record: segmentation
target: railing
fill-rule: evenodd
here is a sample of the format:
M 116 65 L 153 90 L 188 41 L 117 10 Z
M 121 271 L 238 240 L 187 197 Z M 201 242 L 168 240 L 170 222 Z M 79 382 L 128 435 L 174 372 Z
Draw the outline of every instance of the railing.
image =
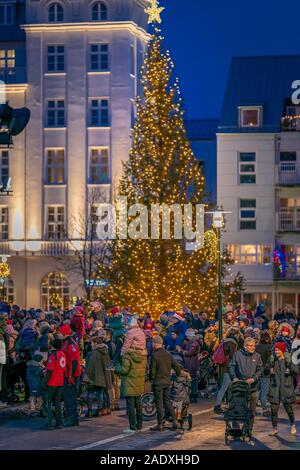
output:
M 297 115 L 297 117 L 289 116 L 284 116 L 281 120 L 281 130 L 285 132 L 288 131 L 288 132 L 293 131 L 300 131 L 300 119 Z
M 52 241 L 50 242 L 42 242 L 41 245 L 41 249 L 40 251 L 41 255 L 52 256 L 64 256 L 69 254 L 69 243 L 66 241 Z
M 10 253 L 10 243 L 8 242 L 0 242 L 0 255 L 9 255 Z
M 288 163 L 280 163 L 277 167 L 277 183 L 281 185 L 295 185 L 300 184 L 300 166 L 299 164 L 298 166 L 296 162 L 292 162 Z
M 297 270 L 291 269 L 287 269 L 281 273 L 277 272 L 274 275 L 274 279 L 277 281 L 300 281 L 300 265 L 299 268 Z
M 278 231 L 296 232 L 300 231 L 300 207 L 298 207 L 294 208 L 280 209 L 277 216 L 278 220 L 277 227 L 278 227 Z

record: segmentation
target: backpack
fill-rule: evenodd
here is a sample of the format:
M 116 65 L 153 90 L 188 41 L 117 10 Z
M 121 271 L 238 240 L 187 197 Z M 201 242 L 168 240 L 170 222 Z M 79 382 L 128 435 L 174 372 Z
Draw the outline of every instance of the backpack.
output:
M 225 341 L 228 342 L 236 342 L 228 337 L 227 339 L 222 341 L 217 348 L 212 357 L 214 364 L 221 366 L 227 365 L 229 361 L 229 357 L 225 355 L 224 346 Z

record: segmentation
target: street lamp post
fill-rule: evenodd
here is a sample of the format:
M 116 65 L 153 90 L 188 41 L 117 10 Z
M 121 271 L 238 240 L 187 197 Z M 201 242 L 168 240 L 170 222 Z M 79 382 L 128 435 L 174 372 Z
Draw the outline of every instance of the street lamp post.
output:
M 222 310 L 223 306 L 222 285 L 222 260 L 221 237 L 221 231 L 224 226 L 224 214 L 229 214 L 230 212 L 218 210 L 211 212 L 206 212 L 213 215 L 213 228 L 215 228 L 217 237 L 217 288 L 218 310 L 218 322 L 219 330 L 218 328 L 219 338 L 219 344 L 223 339 L 223 319 Z M 223 378 L 222 373 L 222 367 L 219 367 L 219 386 L 221 386 Z

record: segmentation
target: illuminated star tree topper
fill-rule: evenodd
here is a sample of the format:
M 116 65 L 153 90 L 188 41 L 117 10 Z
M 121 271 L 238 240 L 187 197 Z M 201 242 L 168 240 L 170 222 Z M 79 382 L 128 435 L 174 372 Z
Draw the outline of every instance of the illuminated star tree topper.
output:
M 151 23 L 161 23 L 161 14 L 165 9 L 164 7 L 160 7 L 158 1 L 159 0 L 151 0 L 151 6 L 144 10 L 149 16 L 148 21 L 149 25 Z

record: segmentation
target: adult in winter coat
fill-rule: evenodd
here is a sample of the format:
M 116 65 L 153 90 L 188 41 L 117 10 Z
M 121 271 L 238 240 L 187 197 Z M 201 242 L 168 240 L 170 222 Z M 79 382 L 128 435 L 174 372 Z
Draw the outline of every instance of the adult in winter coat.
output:
M 83 307 L 79 306 L 76 306 L 74 310 L 74 314 L 71 320 L 70 325 L 76 335 L 76 340 L 80 346 L 81 352 L 83 349 L 83 341 L 85 333 L 85 317 Z
M 108 392 L 112 388 L 111 373 L 108 369 L 110 362 L 107 345 L 104 342 L 103 338 L 97 336 L 92 338 L 92 345 L 93 351 L 90 358 L 86 373 L 89 385 L 88 396 L 88 406 L 87 417 L 92 416 L 93 396 L 96 392 L 97 404 L 97 409 L 93 416 L 98 417 L 102 414 L 106 414 L 110 413 L 107 409 L 103 409 L 104 397 L 105 391 Z
M 287 353 L 287 349 L 285 343 L 276 343 L 274 347 L 275 362 L 270 369 L 270 373 L 271 377 L 268 398 L 271 405 L 271 414 L 273 430 L 270 435 L 275 437 L 278 433 L 278 414 L 280 403 L 282 403 L 287 413 L 291 427 L 291 434 L 296 436 L 297 432 L 295 425 L 295 417 L 292 405 L 296 402 L 296 397 L 294 387 L 294 378 L 297 373 L 297 367 L 292 362 L 291 355 Z
M 260 342 L 256 345 L 256 351 L 261 357 L 263 364 L 263 372 L 260 378 L 259 383 L 259 397 L 263 410 L 263 415 L 266 417 L 270 416 L 270 413 L 268 409 L 267 398 L 269 390 L 270 382 L 270 377 L 269 370 L 267 366 L 269 362 L 272 350 L 272 344 L 271 337 L 267 329 L 261 332 L 260 338 Z
M 131 317 L 128 321 L 127 326 L 127 330 L 125 336 L 124 342 L 121 351 L 121 355 L 126 354 L 129 350 L 142 351 L 146 351 L 146 336 L 144 330 L 139 327 L 136 317 Z
M 256 343 L 254 339 L 250 337 L 245 339 L 243 348 L 235 353 L 234 354 L 229 366 L 229 374 L 232 381 L 236 381 L 238 380 L 245 381 L 251 386 L 251 396 L 250 407 L 252 412 L 252 416 L 249 424 L 250 432 L 252 431 L 253 427 L 256 408 L 258 400 L 258 386 L 259 380 L 263 372 L 263 365 L 261 357 L 255 350 L 256 348 Z
M 5 369 L 7 362 L 7 347 L 6 343 L 5 336 L 6 323 L 4 319 L 0 319 L 0 388 L 1 398 L 0 405 L 4 406 L 5 405 L 7 392 L 6 387 Z
M 300 324 L 297 328 L 295 337 L 292 344 L 292 360 L 294 365 L 297 366 L 298 370 L 297 377 L 297 387 L 299 392 L 300 390 Z M 297 402 L 297 404 L 300 404 L 300 398 Z
M 177 424 L 174 410 L 170 401 L 169 396 L 170 378 L 171 370 L 174 370 L 177 376 L 181 374 L 182 368 L 175 360 L 171 354 L 163 349 L 163 340 L 160 336 L 156 336 L 153 341 L 154 352 L 151 359 L 150 370 L 150 380 L 153 385 L 153 392 L 157 409 L 157 417 L 158 425 L 152 428 L 153 431 L 163 431 L 164 409 L 168 412 L 172 419 L 173 425 L 171 429 L 175 431 L 177 428 Z
M 129 423 L 129 428 L 125 432 L 131 433 L 142 429 L 143 418 L 141 397 L 145 391 L 146 363 L 147 365 L 147 354 L 146 350 L 139 351 L 131 349 L 122 356 L 121 363 L 117 364 L 115 370 L 117 374 L 121 375 L 121 389 L 122 395 L 126 398 Z
M 17 351 L 21 354 L 22 358 L 29 360 L 37 345 L 38 335 L 39 337 L 39 331 L 37 327 L 37 323 L 36 320 L 27 320 L 24 325 L 21 331 L 18 339 L 15 346 Z
M 198 379 L 199 361 L 198 357 L 200 350 L 200 346 L 197 340 L 196 332 L 192 329 L 188 329 L 186 332 L 186 341 L 184 344 L 183 349 L 177 346 L 176 350 L 182 354 L 184 362 L 184 366 L 186 370 L 190 373 L 192 379 L 191 390 L 191 403 L 197 403 L 198 387 Z
M 229 375 L 228 368 L 230 362 L 234 354 L 238 349 L 239 336 L 240 336 L 239 332 L 239 328 L 235 327 L 232 327 L 227 330 L 226 335 L 223 341 L 224 355 L 227 361 L 222 365 L 223 379 L 221 386 L 218 393 L 214 409 L 215 414 L 223 414 L 223 410 L 221 406 L 224 397 L 226 393 L 231 382 L 231 379 Z

